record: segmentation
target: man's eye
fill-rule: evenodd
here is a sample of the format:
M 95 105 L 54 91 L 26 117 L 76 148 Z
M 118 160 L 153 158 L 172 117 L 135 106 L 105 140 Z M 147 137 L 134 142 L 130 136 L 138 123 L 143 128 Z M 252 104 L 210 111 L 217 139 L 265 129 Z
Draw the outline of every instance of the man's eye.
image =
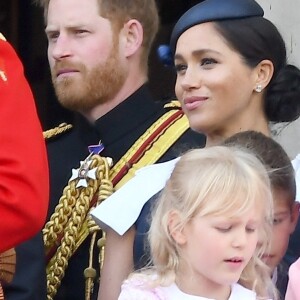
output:
M 88 30 L 79 29 L 75 30 L 75 33 L 78 35 L 84 34 L 88 32 L 86 31 Z
M 55 33 L 51 33 L 47 34 L 48 41 L 49 40 L 54 40 L 58 38 L 59 37 L 59 33 L 57 32 Z

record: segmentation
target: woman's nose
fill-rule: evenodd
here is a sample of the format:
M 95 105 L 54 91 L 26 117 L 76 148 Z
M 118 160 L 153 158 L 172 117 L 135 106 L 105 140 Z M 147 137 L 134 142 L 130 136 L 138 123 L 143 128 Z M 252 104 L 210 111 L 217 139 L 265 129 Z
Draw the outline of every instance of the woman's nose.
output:
M 190 67 L 189 66 L 186 70 L 186 71 L 181 80 L 181 85 L 183 89 L 187 90 L 195 88 L 199 88 L 201 84 L 201 80 L 200 75 L 194 68 Z

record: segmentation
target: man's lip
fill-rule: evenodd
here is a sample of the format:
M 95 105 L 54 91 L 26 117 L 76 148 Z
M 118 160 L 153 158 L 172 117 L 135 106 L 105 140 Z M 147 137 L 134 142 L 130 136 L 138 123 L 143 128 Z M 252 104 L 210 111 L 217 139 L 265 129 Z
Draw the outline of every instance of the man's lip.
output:
M 61 75 L 73 73 L 76 73 L 80 71 L 73 69 L 62 69 L 58 71 L 57 72 L 57 77 L 59 77 Z

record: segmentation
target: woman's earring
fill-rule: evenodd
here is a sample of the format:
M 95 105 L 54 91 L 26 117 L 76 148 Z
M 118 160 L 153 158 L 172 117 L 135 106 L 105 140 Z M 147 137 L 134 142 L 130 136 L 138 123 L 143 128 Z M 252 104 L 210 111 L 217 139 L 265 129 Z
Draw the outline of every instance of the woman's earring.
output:
M 258 84 L 255 89 L 256 92 L 260 93 L 263 89 L 261 84 Z

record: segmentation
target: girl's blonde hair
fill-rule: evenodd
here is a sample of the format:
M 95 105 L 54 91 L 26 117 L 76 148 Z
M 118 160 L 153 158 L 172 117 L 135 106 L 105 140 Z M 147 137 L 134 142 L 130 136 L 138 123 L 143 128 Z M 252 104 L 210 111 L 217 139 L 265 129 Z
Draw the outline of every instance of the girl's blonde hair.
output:
M 259 235 L 264 237 L 262 243 L 258 245 L 256 251 L 242 273 L 239 283 L 248 288 L 254 290 L 261 299 L 274 292 L 275 297 L 275 289 L 271 281 L 269 270 L 260 258 L 269 245 L 269 238 L 271 231 L 271 224 L 273 209 L 273 203 L 268 174 L 261 162 L 252 154 L 244 149 L 234 147 L 216 146 L 203 149 L 192 150 L 183 155 L 177 163 L 162 193 L 152 214 L 152 221 L 149 234 L 149 239 L 153 268 L 157 274 L 155 284 L 168 285 L 173 282 L 181 259 L 180 250 L 170 233 L 168 226 L 169 213 L 175 210 L 180 213 L 181 221 L 177 229 L 181 230 L 195 215 L 204 216 L 208 215 L 233 217 L 241 216 L 256 205 L 262 206 L 265 221 L 260 229 Z

